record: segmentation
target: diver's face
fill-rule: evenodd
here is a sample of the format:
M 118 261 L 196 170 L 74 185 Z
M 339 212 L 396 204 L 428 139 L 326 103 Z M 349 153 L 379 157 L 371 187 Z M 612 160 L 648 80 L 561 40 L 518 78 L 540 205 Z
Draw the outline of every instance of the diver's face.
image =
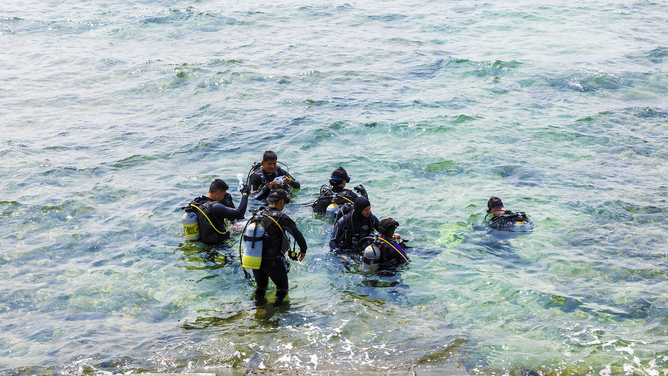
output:
M 365 217 L 369 217 L 371 213 L 371 206 L 369 206 L 362 211 L 362 215 Z
M 500 207 L 496 207 L 498 208 L 493 209 L 492 214 L 496 215 L 501 214 L 505 212 L 505 208 L 502 206 Z
M 270 174 L 274 173 L 277 167 L 277 162 L 276 160 L 270 161 L 272 160 L 266 161 L 263 160 L 262 163 L 263 169 L 266 173 Z

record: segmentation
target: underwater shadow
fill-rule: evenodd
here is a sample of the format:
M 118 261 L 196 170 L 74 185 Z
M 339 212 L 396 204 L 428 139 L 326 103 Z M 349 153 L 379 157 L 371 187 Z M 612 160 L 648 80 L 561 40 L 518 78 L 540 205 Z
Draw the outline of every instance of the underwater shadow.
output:
M 476 225 L 472 225 L 471 230 L 458 233 L 457 237 L 462 240 L 458 241 L 460 248 L 463 248 L 463 255 L 468 258 L 474 260 L 480 260 L 486 255 L 490 255 L 500 259 L 506 268 L 515 269 L 519 266 L 528 262 L 518 254 L 520 249 L 514 246 L 511 241 L 516 239 L 520 236 L 530 234 L 532 230 L 513 231 L 506 229 L 496 229 L 490 228 L 484 225 Z
M 229 245 L 225 245 L 213 246 L 204 244 L 200 242 L 186 242 L 180 244 L 176 249 L 182 253 L 181 259 L 185 264 L 185 269 L 190 270 L 215 270 L 220 269 L 232 264 L 237 263 L 235 250 Z

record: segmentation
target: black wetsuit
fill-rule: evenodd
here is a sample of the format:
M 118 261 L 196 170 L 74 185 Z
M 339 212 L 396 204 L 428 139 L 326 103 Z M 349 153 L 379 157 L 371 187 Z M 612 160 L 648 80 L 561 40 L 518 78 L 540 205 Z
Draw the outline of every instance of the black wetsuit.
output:
M 496 215 L 492 216 L 488 221 L 488 227 L 495 229 L 510 229 L 514 227 L 517 223 L 531 223 L 531 222 L 524 212 L 515 212 L 508 210 L 504 211 L 506 212 Z
M 334 226 L 330 242 L 330 248 L 334 251 L 338 252 L 345 250 L 360 253 L 368 243 L 361 242 L 363 238 L 367 237 L 373 234 L 374 230 L 379 230 L 379 219 L 371 213 L 369 217 L 365 217 L 360 214 L 356 214 L 356 210 L 352 210 L 339 219 Z
M 249 179 L 249 183 L 251 192 L 257 192 L 255 199 L 265 199 L 269 194 L 268 190 L 262 190 L 267 184 L 273 181 L 277 177 L 286 175 L 292 179 L 292 182 L 288 185 L 284 183 L 285 188 L 289 190 L 291 188 L 300 189 L 300 183 L 296 180 L 284 170 L 280 167 L 277 166 L 276 170 L 271 174 L 267 174 L 262 167 L 252 174 Z M 256 191 L 260 190 L 260 192 Z
M 262 258 L 260 269 L 253 270 L 256 283 L 256 300 L 263 300 L 268 285 L 269 277 L 273 281 L 277 289 L 277 297 L 279 300 L 285 297 L 288 292 L 288 277 L 287 262 L 284 256 L 288 246 L 287 239 L 281 230 L 289 232 L 293 237 L 299 246 L 301 252 L 305 253 L 307 249 L 307 245 L 304 236 L 297 228 L 293 220 L 281 211 L 274 207 L 270 206 L 267 208 L 261 208 L 260 213 L 266 215 L 261 221 L 265 230 L 265 238 L 263 246 Z M 271 216 L 273 219 L 267 217 L 266 216 Z
M 244 218 L 248 197 L 247 195 L 243 195 L 238 209 L 234 209 L 234 205 L 230 196 L 226 195 L 222 202 L 218 202 L 206 196 L 201 196 L 194 199 L 190 204 L 197 206 L 201 210 L 193 209 L 197 216 L 200 231 L 201 241 L 209 245 L 218 245 L 223 243 L 230 238 L 229 230 L 225 223 L 225 219 L 240 219 Z
M 343 187 L 335 186 L 333 187 L 327 188 L 322 191 L 320 196 L 315 202 L 313 206 L 314 212 L 322 215 L 326 214 L 327 207 L 332 203 L 337 203 L 335 204 L 342 205 L 348 203 L 354 203 L 355 199 L 359 196 L 351 190 L 342 188 Z

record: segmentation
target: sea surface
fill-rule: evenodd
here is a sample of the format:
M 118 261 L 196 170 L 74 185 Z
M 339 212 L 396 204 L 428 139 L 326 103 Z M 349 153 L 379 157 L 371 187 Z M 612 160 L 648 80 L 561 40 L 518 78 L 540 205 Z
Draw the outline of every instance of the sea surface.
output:
M 0 375 L 93 375 L 150 372 L 215 372 L 242 375 L 247 368 L 275 370 L 411 370 L 424 374 L 453 370 L 474 375 L 667 375 L 668 366 L 668 3 L 643 0 L 597 1 L 454 1 L 376 0 L 362 1 L 74 0 L 4 0 L 0 12 Z M 254 304 L 254 282 L 243 277 L 237 246 L 213 248 L 185 241 L 181 207 L 206 191 L 214 177 L 226 180 L 238 205 L 237 179 L 270 148 L 302 184 L 285 210 L 308 239 L 307 258 L 291 264 L 289 302 L 277 307 L 272 283 L 267 305 Z M 307 207 L 339 165 L 348 170 L 352 185 L 365 185 L 376 217 L 393 217 L 401 224 L 397 232 L 410 239 L 412 264 L 393 274 L 366 275 L 354 257 L 340 258 L 327 248 L 332 225 Z M 507 209 L 526 212 L 535 224 L 532 231 L 512 232 L 489 230 L 483 224 L 488 198 L 501 196 Z M 253 201 L 247 216 L 261 204 Z

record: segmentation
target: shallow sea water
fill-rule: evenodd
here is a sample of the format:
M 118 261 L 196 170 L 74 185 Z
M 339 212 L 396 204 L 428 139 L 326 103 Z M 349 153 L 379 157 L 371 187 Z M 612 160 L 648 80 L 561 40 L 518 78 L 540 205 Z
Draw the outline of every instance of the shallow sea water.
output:
M 537 2 L 432 1 L 302 2 L 137 1 L 129 3 L 70 0 L 45 3 L 9 1 L 0 6 L 0 112 L 2 136 L 0 146 L 0 374 L 94 374 L 156 372 L 242 372 L 247 367 L 275 369 L 365 370 L 408 369 L 423 372 L 456 366 L 471 374 L 519 374 L 528 369 L 543 375 L 668 374 L 667 196 L 668 124 L 668 5 L 649 1 Z M 268 148 L 274 150 L 303 185 L 285 209 L 306 236 L 309 247 L 304 263 L 292 263 L 289 305 L 253 305 L 253 282 L 243 279 L 236 247 L 215 249 L 184 241 L 180 207 L 207 191 L 210 180 L 221 177 L 233 185 Z M 305 208 L 338 165 L 348 169 L 352 185 L 365 184 L 377 217 L 391 216 L 400 222 L 399 232 L 410 239 L 412 265 L 393 276 L 362 275 L 355 262 L 332 256 L 327 246 L 331 225 Z M 509 209 L 525 211 L 535 223 L 534 231 L 510 233 L 486 230 L 482 225 L 487 198 L 501 196 Z

